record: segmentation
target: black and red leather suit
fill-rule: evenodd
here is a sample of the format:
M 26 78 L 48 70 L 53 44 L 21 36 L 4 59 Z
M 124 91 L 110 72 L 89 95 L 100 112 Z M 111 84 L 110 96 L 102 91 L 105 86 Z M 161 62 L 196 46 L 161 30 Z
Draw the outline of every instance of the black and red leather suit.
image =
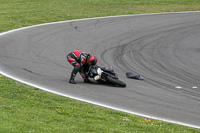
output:
M 70 64 L 74 66 L 74 70 L 73 68 L 69 82 L 75 84 L 77 83 L 74 80 L 75 77 L 77 73 L 78 71 L 86 83 L 88 80 L 89 82 L 87 72 L 90 66 L 95 65 L 97 62 L 96 56 L 92 55 L 91 55 L 88 53 L 84 51 L 78 50 L 76 50 L 68 54 L 67 59 Z

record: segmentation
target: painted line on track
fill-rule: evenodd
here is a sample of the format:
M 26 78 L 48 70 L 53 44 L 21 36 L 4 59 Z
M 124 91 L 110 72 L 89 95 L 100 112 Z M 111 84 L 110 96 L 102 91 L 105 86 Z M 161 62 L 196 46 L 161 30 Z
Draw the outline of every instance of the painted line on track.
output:
M 184 123 L 179 121 L 170 120 L 162 118 L 152 116 L 144 114 L 140 114 L 140 113 L 127 110 L 110 106 L 104 104 L 91 101 L 84 99 L 79 98 L 57 92 L 32 83 L 31 82 L 27 82 L 16 77 L 8 74 L 0 69 L 0 74 L 15 80 L 25 84 L 29 85 L 33 87 L 35 87 L 48 92 L 56 94 L 62 96 L 67 97 L 80 101 L 88 103 L 99 106 L 111 109 L 128 113 L 151 119 L 158 120 L 166 122 L 173 123 L 185 126 L 193 127 L 199 129 L 200 129 L 200 126 L 194 125 L 188 123 Z M 103 17 L 89 18 L 82 19 L 70 20 L 65 21 L 53 22 L 41 24 L 25 27 L 8 31 L 6 32 L 0 33 L 0 37 L 7 34 L 18 31 L 31 28 L 47 25 L 63 23 L 75 22 L 77 21 L 92 20 L 97 19 L 112 18 L 119 17 L 136 16 L 143 16 L 156 15 L 171 14 L 175 14 L 192 13 L 200 13 L 200 11 L 189 11 L 185 12 L 178 12 L 160 13 L 156 13 L 144 14 L 128 15 L 110 16 Z

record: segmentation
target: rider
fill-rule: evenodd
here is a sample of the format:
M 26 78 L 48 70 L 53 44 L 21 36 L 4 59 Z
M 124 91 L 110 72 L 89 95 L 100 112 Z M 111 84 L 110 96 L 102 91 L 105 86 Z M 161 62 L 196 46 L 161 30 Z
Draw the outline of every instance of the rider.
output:
M 76 84 L 76 82 L 74 80 L 77 73 L 78 71 L 84 80 L 84 82 L 88 83 L 92 83 L 88 78 L 87 72 L 89 68 L 90 67 L 94 65 L 96 65 L 97 61 L 96 57 L 95 55 L 91 55 L 88 53 L 84 51 L 76 50 L 68 54 L 67 59 L 70 64 L 74 66 L 74 68 L 71 73 L 71 77 L 70 78 L 69 83 Z

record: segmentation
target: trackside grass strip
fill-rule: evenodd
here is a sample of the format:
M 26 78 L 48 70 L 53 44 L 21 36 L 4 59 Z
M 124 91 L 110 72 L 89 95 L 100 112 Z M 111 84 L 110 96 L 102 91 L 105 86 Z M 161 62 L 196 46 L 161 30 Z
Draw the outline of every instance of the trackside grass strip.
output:
M 164 122 L 160 121 L 143 118 L 122 112 L 112 110 L 77 101 L 72 99 L 60 96 L 50 93 L 22 84 L 18 82 L 2 76 L 0 76 L 0 85 L 1 89 L 0 98 L 0 133 L 16 133 L 49 132 L 61 133 L 88 132 L 106 132 L 104 133 L 113 132 L 127 133 L 138 132 L 172 132 L 185 133 L 192 132 L 190 133 L 199 132 L 199 130 L 192 128 Z
M 185 133 L 192 132 L 190 133 L 200 132 L 198 129 L 183 126 L 170 123 L 143 118 L 133 115 L 96 106 L 46 92 L 40 90 L 20 83 L 0 75 L 0 133 L 30 133 L 37 132 L 41 133 L 52 132 L 58 133 L 101 132 L 131 133 L 136 132 L 172 132 Z M 0 0 L 0 32 L 8 31 L 9 30 L 43 23 L 61 21 L 75 19 L 96 17 L 120 15 L 150 13 L 186 11 L 195 11 L 200 10 L 200 0 Z
M 18 28 L 42 23 L 60 21 L 74 19 L 87 18 L 104 16 L 108 16 L 128 14 L 154 13 L 163 12 L 187 11 L 200 10 L 200 0 L 0 0 L 0 32 Z

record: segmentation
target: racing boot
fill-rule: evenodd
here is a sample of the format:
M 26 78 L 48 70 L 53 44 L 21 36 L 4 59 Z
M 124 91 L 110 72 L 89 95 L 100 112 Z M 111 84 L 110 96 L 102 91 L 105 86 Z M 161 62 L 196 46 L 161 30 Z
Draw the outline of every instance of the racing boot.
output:
M 76 74 L 76 72 L 72 71 L 71 76 L 69 82 L 69 83 L 74 84 L 76 84 L 75 79 L 74 81 Z
M 77 73 L 80 69 L 80 65 L 75 65 L 75 66 L 72 72 L 71 71 L 71 76 L 69 82 L 69 83 L 74 84 L 76 84 L 75 80 L 74 80 Z

